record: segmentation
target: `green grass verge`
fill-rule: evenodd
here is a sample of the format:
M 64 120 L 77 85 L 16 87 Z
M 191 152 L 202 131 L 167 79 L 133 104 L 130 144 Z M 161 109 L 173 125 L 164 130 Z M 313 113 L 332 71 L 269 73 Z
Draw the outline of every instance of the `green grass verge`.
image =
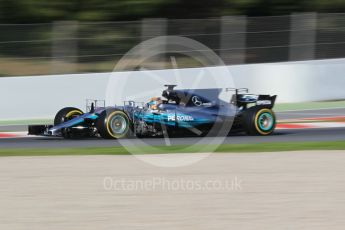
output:
M 286 103 L 276 104 L 274 108 L 275 111 L 278 112 L 294 110 L 302 110 L 311 109 L 309 110 L 316 109 L 314 110 L 320 109 L 324 109 L 341 108 L 345 108 L 345 101 L 327 101 L 325 102 L 316 102 L 296 103 Z
M 176 153 L 186 153 L 209 152 L 212 150 L 219 153 L 229 153 L 234 152 L 239 153 L 248 152 L 266 152 L 287 151 L 310 150 L 345 150 L 345 141 L 333 141 L 331 142 L 294 142 L 268 143 L 246 144 L 227 144 L 221 145 L 216 148 L 213 146 L 206 145 L 188 146 L 186 145 L 170 146 L 141 147 L 140 149 L 131 148 L 127 149 L 123 147 L 77 148 L 36 149 L 0 149 L 0 156 L 42 156 L 65 155 L 130 155 L 129 151 L 138 154 L 153 154 Z
M 32 119 L 30 120 L 4 120 L 0 121 L 0 126 L 13 125 L 26 125 L 43 124 L 50 124 L 54 121 L 50 119 Z

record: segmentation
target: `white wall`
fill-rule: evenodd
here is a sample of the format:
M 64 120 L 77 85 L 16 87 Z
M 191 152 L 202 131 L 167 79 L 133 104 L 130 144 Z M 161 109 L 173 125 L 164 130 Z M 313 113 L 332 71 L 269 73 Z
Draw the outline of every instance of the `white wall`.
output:
M 105 74 L 87 74 L 65 75 L 46 76 L 24 77 L 20 77 L 0 78 L 0 120 L 15 119 L 38 118 L 51 118 L 60 109 L 67 106 L 74 106 L 82 108 L 85 108 L 85 98 L 104 98 L 104 88 L 108 80 L 110 73 Z
M 345 59 L 330 59 L 328 60 L 305 61 L 295 62 L 288 62 L 265 64 L 259 64 L 230 67 L 232 75 L 234 76 L 236 86 L 249 87 L 254 93 L 263 93 L 278 94 L 278 102 L 304 102 L 313 101 L 332 100 L 345 99 Z
M 298 102 L 341 99 L 345 99 L 345 59 L 331 59 L 325 60 L 263 64 L 239 65 L 226 67 L 196 68 L 189 69 L 121 72 L 94 74 L 56 75 L 46 76 L 0 78 L 0 120 L 36 118 L 52 118 L 61 107 L 73 106 L 85 109 L 85 98 L 103 99 L 108 98 L 108 104 L 118 103 L 124 99 L 134 99 L 130 97 L 135 93 L 137 100 L 147 100 L 148 95 L 158 96 L 163 88 L 164 83 L 180 83 L 181 87 L 190 88 L 247 87 L 254 93 L 278 94 L 278 102 Z M 226 98 L 226 93 L 220 96 Z M 198 84 L 194 83 L 199 80 Z

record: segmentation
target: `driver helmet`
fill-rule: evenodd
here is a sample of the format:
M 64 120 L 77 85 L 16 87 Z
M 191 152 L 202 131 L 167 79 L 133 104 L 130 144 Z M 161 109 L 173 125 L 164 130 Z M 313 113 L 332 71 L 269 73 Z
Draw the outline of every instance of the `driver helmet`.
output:
M 159 97 L 154 97 L 150 99 L 148 103 L 149 108 L 153 110 L 158 110 L 158 107 L 161 103 L 162 105 L 162 99 Z

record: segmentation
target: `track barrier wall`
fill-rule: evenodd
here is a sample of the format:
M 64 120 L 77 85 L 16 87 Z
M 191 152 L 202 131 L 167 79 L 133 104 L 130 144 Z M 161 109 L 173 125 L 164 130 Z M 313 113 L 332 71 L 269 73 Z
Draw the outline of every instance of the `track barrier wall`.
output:
M 322 60 L 257 64 L 235 65 L 224 67 L 210 67 L 204 68 L 208 71 L 222 71 L 222 68 L 228 68 L 231 73 L 236 87 L 241 87 L 249 88 L 250 92 L 264 94 L 274 94 L 278 95 L 277 103 L 301 102 L 335 100 L 345 99 L 345 59 L 328 59 Z M 0 120 L 36 119 L 45 118 L 53 118 L 56 112 L 63 107 L 71 106 L 78 107 L 85 110 L 85 100 L 90 98 L 95 99 L 105 99 L 107 86 L 110 77 L 116 78 L 129 74 L 125 72 L 116 72 L 112 73 L 101 73 L 79 74 L 56 75 L 21 77 L 0 77 Z M 146 70 L 152 72 L 144 75 L 146 80 L 134 85 L 125 85 L 132 88 L 128 92 L 148 89 L 152 87 L 144 82 L 150 82 L 150 76 L 153 71 L 156 76 L 166 77 L 177 73 L 182 77 L 189 76 L 196 76 L 202 68 L 190 68 L 186 69 Z M 143 71 L 133 71 L 130 76 L 141 78 Z M 207 79 L 200 86 L 207 88 Z M 157 88 L 157 93 L 160 93 L 164 88 L 162 84 L 162 88 Z M 122 90 L 126 93 L 126 88 Z

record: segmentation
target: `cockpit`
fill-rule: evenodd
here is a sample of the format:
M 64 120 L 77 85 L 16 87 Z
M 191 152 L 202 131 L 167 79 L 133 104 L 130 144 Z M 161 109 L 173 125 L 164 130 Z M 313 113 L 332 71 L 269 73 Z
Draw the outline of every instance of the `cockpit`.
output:
M 148 108 L 152 110 L 158 110 L 160 105 L 164 102 L 162 101 L 161 97 L 152 97 L 154 98 L 150 98 L 147 104 Z

